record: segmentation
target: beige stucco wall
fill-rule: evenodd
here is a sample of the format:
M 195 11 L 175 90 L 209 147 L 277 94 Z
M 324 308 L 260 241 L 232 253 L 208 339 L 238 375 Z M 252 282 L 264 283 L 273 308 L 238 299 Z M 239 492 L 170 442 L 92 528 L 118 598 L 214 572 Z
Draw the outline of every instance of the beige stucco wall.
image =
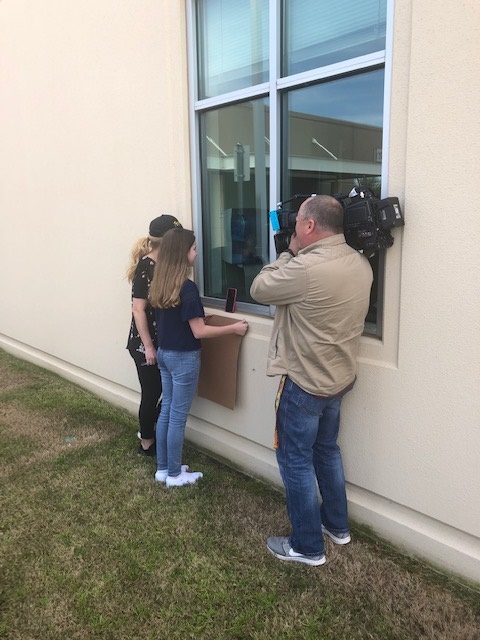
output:
M 86 0 L 82 2 L 7 0 L 0 1 L 0 226 L 0 347 L 49 367 L 135 412 L 139 392 L 134 369 L 124 348 L 129 324 L 129 287 L 122 278 L 131 242 L 145 232 L 149 220 L 162 212 L 173 212 L 186 224 L 191 224 L 185 6 L 183 1 Z M 480 233 L 474 199 L 480 160 L 476 147 L 480 126 L 476 106 L 480 99 L 480 77 L 477 72 L 480 7 L 475 0 L 460 3 L 406 0 L 396 3 L 388 156 L 388 192 L 401 198 L 407 223 L 387 252 L 384 339 L 363 339 L 357 387 L 345 400 L 342 438 L 352 517 L 368 524 L 393 541 L 443 567 L 480 581 L 479 453 L 480 308 L 478 286 Z M 187 434 L 194 441 L 257 476 L 280 483 L 271 443 L 276 380 L 264 376 L 271 320 L 252 316 L 241 351 L 237 408 L 234 412 L 199 398 L 195 400 Z
M 185 16 L 183 2 L 105 0 L 84 2 L 8 0 L 0 3 L 0 56 L 2 60 L 0 114 L 1 295 L 2 299 L 1 333 L 106 379 L 136 389 L 135 371 L 125 350 L 129 321 L 129 287 L 123 278 L 130 248 L 136 238 L 147 234 L 149 221 L 164 211 L 177 215 L 187 226 L 191 221 L 188 112 L 188 89 L 186 82 Z

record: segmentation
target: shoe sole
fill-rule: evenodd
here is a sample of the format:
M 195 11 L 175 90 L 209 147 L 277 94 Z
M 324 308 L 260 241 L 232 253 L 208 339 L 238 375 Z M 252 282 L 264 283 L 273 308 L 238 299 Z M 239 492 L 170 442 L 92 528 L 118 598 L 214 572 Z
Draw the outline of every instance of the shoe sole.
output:
M 168 482 L 166 482 L 166 487 L 170 489 L 172 489 L 190 486 L 196 485 L 199 479 L 194 479 L 196 480 L 183 482 L 182 484 L 172 484 Z
M 166 487 L 169 488 L 183 487 L 192 485 L 196 484 L 199 480 L 203 478 L 203 474 L 200 475 L 200 476 L 194 479 L 187 480 L 183 482 L 176 484 L 178 483 L 172 483 L 167 476 L 166 483 Z M 196 472 L 191 472 L 194 473 Z
M 318 560 L 311 560 L 304 556 L 287 556 L 279 554 L 274 551 L 267 545 L 266 545 L 269 552 L 277 558 L 277 559 L 285 561 L 290 561 L 297 562 L 311 566 L 320 566 L 326 563 L 326 558 L 324 557 Z

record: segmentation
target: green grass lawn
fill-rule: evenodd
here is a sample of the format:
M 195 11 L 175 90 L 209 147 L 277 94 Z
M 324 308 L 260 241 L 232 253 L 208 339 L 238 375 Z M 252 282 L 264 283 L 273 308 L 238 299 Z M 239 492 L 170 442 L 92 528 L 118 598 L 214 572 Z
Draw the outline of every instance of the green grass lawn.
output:
M 268 536 L 289 533 L 282 494 L 227 467 L 188 445 L 183 459 L 192 469 L 204 471 L 204 478 L 195 486 L 169 489 L 154 482 L 154 460 L 137 456 L 136 418 L 113 407 L 55 375 L 0 352 L 0 637 L 12 640 L 102 639 L 129 640 L 243 639 L 267 640 L 444 639 L 480 639 L 480 591 L 472 585 L 464 585 L 400 554 L 358 527 L 353 527 L 353 543 L 341 548 L 326 540 L 327 564 L 321 567 L 282 563 L 269 554 L 264 543 Z

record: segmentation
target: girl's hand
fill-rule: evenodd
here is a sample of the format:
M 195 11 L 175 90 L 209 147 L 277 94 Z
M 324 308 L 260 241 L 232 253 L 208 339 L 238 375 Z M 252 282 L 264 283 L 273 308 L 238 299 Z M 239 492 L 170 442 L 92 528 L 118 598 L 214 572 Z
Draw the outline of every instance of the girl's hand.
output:
M 156 351 L 154 347 L 152 346 L 148 346 L 150 347 L 145 347 L 145 355 L 146 365 L 155 365 L 157 361 L 156 356 Z
M 244 336 L 246 333 L 248 329 L 248 324 L 246 320 L 242 320 L 242 321 L 235 323 L 232 325 L 233 331 L 236 335 Z

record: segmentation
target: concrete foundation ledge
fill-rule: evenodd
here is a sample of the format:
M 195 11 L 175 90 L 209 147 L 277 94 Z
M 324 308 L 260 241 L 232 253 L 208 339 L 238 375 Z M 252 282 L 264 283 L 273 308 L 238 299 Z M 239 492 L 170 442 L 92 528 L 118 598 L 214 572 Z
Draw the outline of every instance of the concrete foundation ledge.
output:
M 262 481 L 277 487 L 283 491 L 283 487 L 276 460 L 275 451 L 239 436 L 197 417 L 190 415 L 187 422 L 186 439 L 226 464 L 230 464 L 234 468 Z
M 0 334 L 0 348 L 14 356 L 32 363 L 45 369 L 49 370 L 91 392 L 108 402 L 121 407 L 133 413 L 138 413 L 140 394 L 124 386 L 112 382 L 108 380 L 46 353 L 23 344 L 4 336 Z
M 348 485 L 347 492 L 349 503 L 349 516 L 356 522 L 369 526 L 375 533 L 403 550 L 409 555 L 425 560 L 443 572 L 448 572 L 464 578 L 480 585 L 480 539 L 432 518 L 356 486 Z

